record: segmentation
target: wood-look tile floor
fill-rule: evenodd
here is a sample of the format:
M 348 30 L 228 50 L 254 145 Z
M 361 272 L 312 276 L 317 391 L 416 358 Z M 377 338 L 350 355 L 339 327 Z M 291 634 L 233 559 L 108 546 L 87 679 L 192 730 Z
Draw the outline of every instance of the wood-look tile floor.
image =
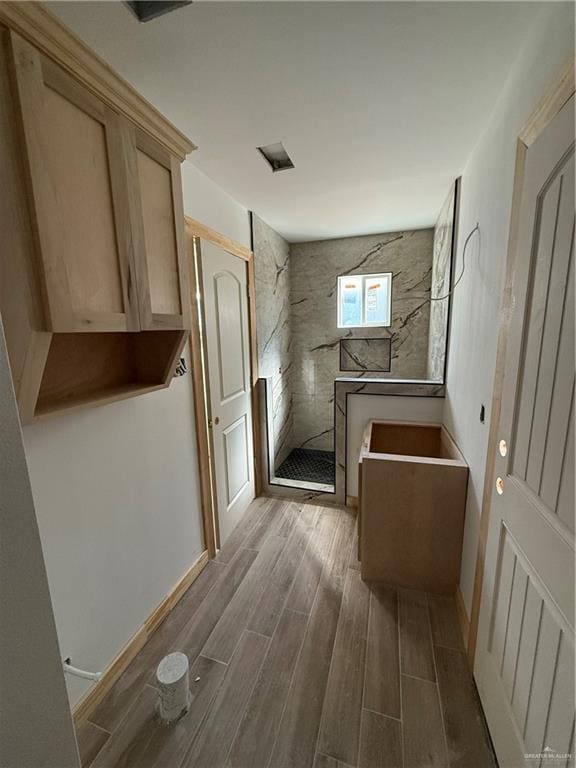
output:
M 453 602 L 446 598 L 361 582 L 357 558 L 355 518 L 346 510 L 261 498 L 256 500 L 221 552 L 207 567 L 91 716 L 77 731 L 84 768 L 441 768 L 494 768 L 495 764 L 475 688 L 467 666 Z M 174 650 L 184 651 L 190 659 L 193 700 L 189 713 L 173 726 L 160 725 L 155 716 L 155 669 L 162 656 Z

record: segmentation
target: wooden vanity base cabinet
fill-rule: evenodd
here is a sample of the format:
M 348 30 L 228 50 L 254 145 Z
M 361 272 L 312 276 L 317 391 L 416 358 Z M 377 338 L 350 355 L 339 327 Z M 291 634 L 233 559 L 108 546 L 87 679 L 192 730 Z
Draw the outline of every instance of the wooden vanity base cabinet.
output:
M 452 439 L 441 425 L 378 422 L 372 421 L 366 430 L 361 453 L 359 520 L 359 552 L 362 578 L 367 581 L 384 582 L 392 585 L 443 594 L 454 594 L 459 580 L 468 472 L 468 468 Z

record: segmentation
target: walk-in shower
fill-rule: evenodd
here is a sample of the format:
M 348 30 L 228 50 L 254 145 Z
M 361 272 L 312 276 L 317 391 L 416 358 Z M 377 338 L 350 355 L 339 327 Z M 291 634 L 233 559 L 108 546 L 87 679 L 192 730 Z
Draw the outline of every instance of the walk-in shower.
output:
M 265 381 L 265 404 L 269 483 L 327 492 L 334 491 L 335 464 L 334 459 L 335 381 L 341 377 L 384 380 L 443 381 L 449 300 L 433 301 L 449 293 L 457 190 L 454 184 L 435 227 L 355 237 L 290 244 L 257 216 L 252 217 L 253 247 L 254 252 L 259 376 Z

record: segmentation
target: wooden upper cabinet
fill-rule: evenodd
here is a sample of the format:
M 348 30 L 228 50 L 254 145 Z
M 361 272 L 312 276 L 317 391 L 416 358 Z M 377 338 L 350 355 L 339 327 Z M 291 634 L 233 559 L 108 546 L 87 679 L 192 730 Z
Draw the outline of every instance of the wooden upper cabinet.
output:
M 137 128 L 131 128 L 131 157 L 129 162 L 131 173 L 138 196 L 135 207 L 135 234 L 137 266 L 139 277 L 139 305 L 140 321 L 142 329 L 189 329 L 189 299 L 187 265 L 184 235 L 185 230 L 179 162 L 159 143 Z
M 48 330 L 55 332 L 136 331 L 140 328 L 133 243 L 128 212 L 128 180 L 123 159 L 122 118 L 53 62 L 14 34 L 12 41 L 15 75 L 30 182 L 40 258 L 45 285 Z
M 0 307 L 21 419 L 24 424 L 72 409 L 110 402 L 169 386 L 188 334 L 190 310 L 180 163 L 195 146 L 86 47 L 40 4 L 0 1 L 0 232 Z

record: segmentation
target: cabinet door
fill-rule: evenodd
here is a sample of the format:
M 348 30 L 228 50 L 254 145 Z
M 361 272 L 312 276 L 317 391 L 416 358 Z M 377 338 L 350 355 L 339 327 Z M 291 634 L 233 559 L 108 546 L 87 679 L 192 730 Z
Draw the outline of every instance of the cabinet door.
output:
M 139 129 L 130 126 L 133 150 L 131 159 L 129 177 L 136 180 L 134 187 L 138 192 L 138 198 L 135 202 L 134 217 L 140 322 L 142 329 L 186 329 L 190 327 L 189 312 L 189 293 L 184 234 L 184 221 L 180 169 L 180 163 L 159 143 Z
M 126 169 L 120 130 L 121 118 L 82 85 L 17 35 L 11 33 L 13 59 L 32 203 L 34 214 L 40 268 L 44 279 L 48 330 L 58 332 L 139 330 L 139 323 L 133 249 L 128 213 Z

